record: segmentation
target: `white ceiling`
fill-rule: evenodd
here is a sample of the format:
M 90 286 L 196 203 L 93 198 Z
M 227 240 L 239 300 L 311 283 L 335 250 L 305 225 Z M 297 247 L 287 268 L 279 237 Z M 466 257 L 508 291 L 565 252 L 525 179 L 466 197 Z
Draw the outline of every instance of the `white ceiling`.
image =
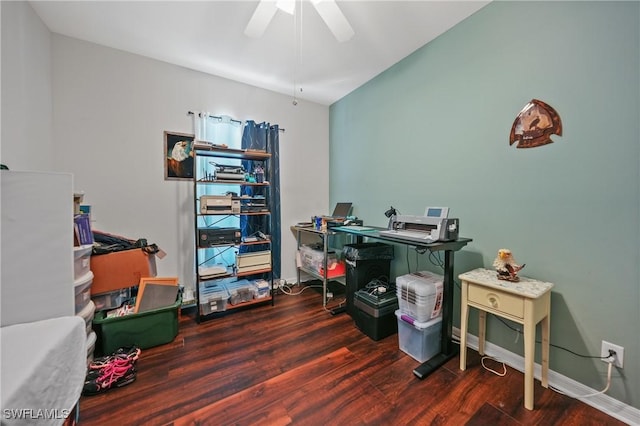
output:
M 279 10 L 260 39 L 246 37 L 244 30 L 259 1 L 30 1 L 31 5 L 50 31 L 75 38 L 126 51 L 278 92 L 326 105 L 330 105 L 449 29 L 490 2 L 481 0 L 411 1 L 339 1 L 338 5 L 355 31 L 355 36 L 347 42 L 338 43 L 309 1 L 296 0 L 297 18 L 301 24 L 301 34 L 296 38 L 294 17 Z M 295 47 L 299 38 L 299 54 Z

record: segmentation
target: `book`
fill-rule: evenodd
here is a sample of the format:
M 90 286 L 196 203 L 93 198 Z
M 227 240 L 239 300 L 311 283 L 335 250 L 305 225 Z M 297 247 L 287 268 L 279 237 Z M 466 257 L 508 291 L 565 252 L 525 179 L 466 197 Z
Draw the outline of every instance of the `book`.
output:
M 93 234 L 91 228 L 90 219 L 89 214 L 82 213 L 84 214 L 78 214 L 74 216 L 74 228 L 75 234 L 74 243 L 80 246 L 83 245 L 90 245 L 94 243 Z

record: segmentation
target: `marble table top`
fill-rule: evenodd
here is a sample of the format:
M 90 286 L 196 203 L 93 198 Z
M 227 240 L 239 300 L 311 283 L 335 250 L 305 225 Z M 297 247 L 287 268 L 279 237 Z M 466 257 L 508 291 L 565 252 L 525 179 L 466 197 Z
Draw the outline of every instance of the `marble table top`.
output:
M 539 281 L 534 279 L 519 275 L 520 281 L 514 282 L 497 279 L 497 271 L 479 268 L 459 275 L 459 279 L 465 281 L 470 282 L 516 294 L 530 298 L 537 298 L 541 296 L 551 289 L 555 285 L 552 283 Z

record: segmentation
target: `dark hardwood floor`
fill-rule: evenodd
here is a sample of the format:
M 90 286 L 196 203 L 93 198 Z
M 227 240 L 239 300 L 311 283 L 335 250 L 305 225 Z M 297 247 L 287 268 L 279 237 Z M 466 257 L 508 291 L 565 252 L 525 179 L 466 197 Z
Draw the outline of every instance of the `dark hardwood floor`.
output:
M 346 313 L 333 316 L 322 309 L 321 296 L 313 290 L 307 290 L 299 296 L 277 295 L 275 306 L 265 305 L 198 324 L 193 313 L 182 313 L 179 334 L 173 343 L 142 351 L 139 362 L 137 380 L 130 385 L 95 396 L 80 398 L 80 425 L 157 425 L 170 424 L 251 425 L 497 425 L 619 425 L 625 424 L 581 402 L 541 387 L 540 382 L 535 381 L 535 411 L 523 408 L 523 374 L 508 367 L 506 376 L 500 377 L 482 368 L 478 354 L 470 349 L 467 371 L 460 371 L 458 355 L 422 381 L 411 372 L 419 363 L 399 350 L 397 334 L 376 342 L 359 331 Z

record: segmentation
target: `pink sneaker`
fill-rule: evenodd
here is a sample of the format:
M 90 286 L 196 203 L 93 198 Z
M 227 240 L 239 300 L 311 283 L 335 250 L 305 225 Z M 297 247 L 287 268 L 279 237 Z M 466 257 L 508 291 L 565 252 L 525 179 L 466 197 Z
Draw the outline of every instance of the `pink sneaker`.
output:
M 122 387 L 131 383 L 136 380 L 136 370 L 134 365 L 130 365 L 125 367 L 109 365 L 100 370 L 101 373 L 95 378 L 86 380 L 84 384 L 82 394 L 86 396 L 95 395 L 105 392 L 112 388 L 118 387 Z
M 122 366 L 135 363 L 138 359 L 142 351 L 136 346 L 120 348 L 117 351 L 110 355 L 97 358 L 92 361 L 89 366 L 89 369 L 101 369 L 108 365 L 115 363 L 118 365 Z

